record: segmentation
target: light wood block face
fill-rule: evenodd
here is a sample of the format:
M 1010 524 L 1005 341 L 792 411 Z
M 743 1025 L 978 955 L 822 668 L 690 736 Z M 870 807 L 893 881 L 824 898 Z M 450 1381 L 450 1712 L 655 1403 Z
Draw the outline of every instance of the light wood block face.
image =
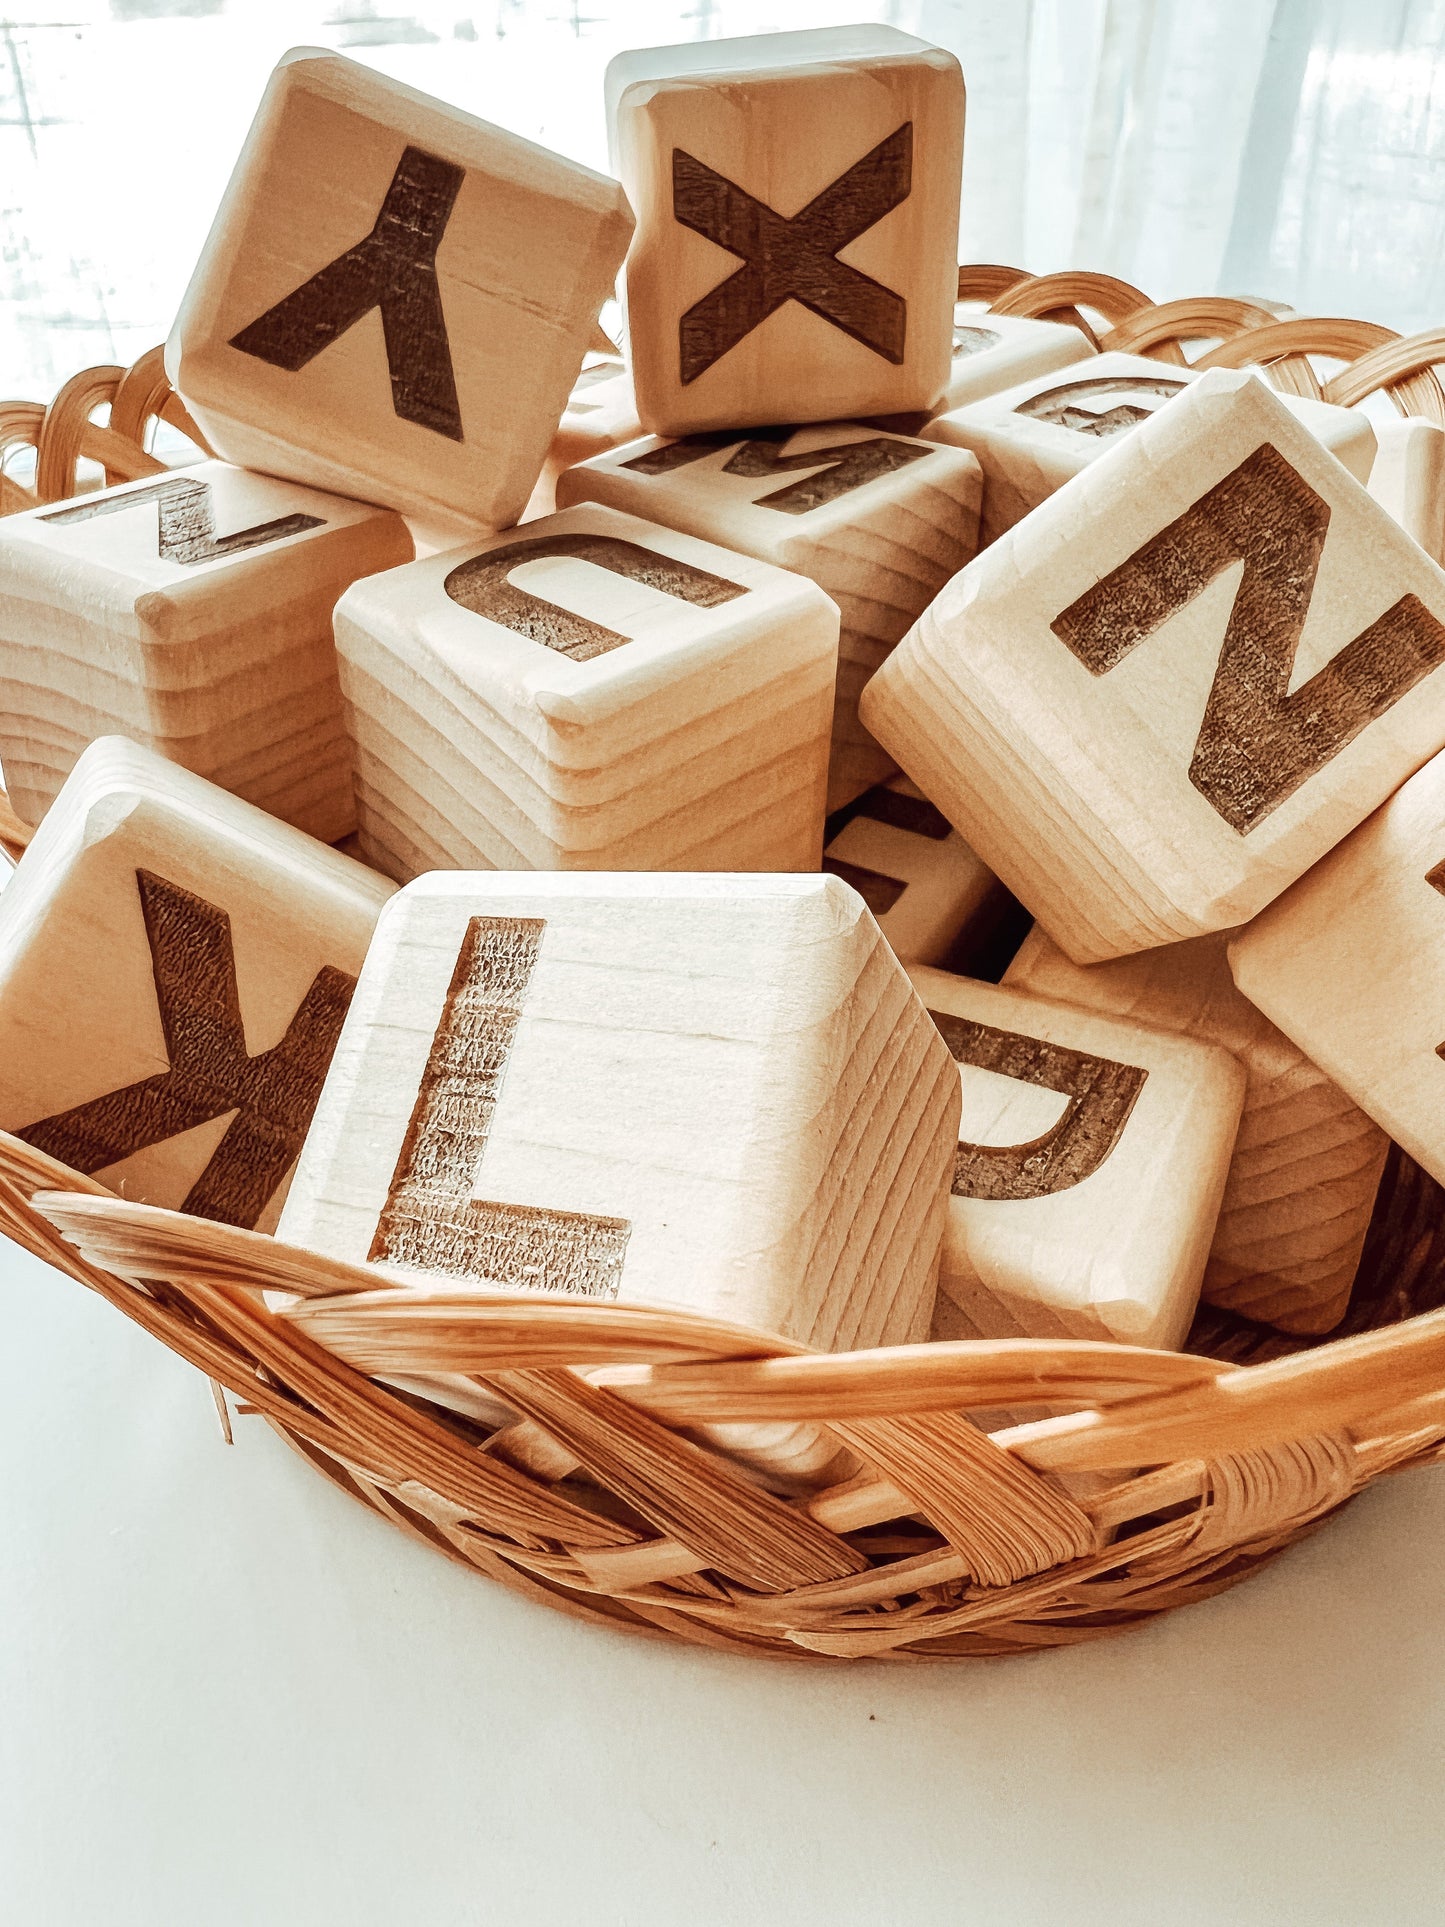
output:
M 1243 1113 L 1204 1279 L 1204 1301 L 1294 1332 L 1327 1332 L 1346 1311 L 1388 1146 L 1386 1134 L 1237 989 L 1230 974 L 1224 937 L 1208 937 L 1089 967 L 1074 965 L 1036 925 L 1005 975 L 1004 985 L 1219 1045 L 1240 1059 L 1247 1076 Z
M 130 1198 L 245 1227 L 273 1230 L 378 914 L 394 886 L 364 867 L 122 738 L 105 738 L 87 748 L 0 897 L 0 1127 Z
M 349 753 L 342 722 L 331 618 L 336 599 L 357 578 L 409 560 L 413 543 L 400 516 L 213 461 L 7 518 L 0 522 L 0 756 L 11 801 L 24 820 L 37 823 L 88 742 L 120 732 L 327 842 L 344 836 L 354 823 Z
M 433 868 L 573 870 L 816 870 L 820 857 L 838 628 L 837 610 L 809 580 L 607 508 L 583 506 L 359 584 L 336 608 L 336 638 L 356 757 L 359 834 L 367 858 L 401 881 Z
M 975 403 L 1066 368 L 1073 368 L 1094 352 L 1087 338 L 1071 325 L 1018 316 L 992 314 L 964 302 L 955 307 L 951 369 L 943 408 L 949 411 Z
M 959 1066 L 962 1110 L 940 1284 L 981 1336 L 1096 1339 L 1168 1349 L 1182 1344 L 1196 1305 L 1244 1094 L 1244 1068 L 1224 1050 L 1020 992 L 916 967 L 909 974 Z
M 922 432 L 931 438 L 973 451 L 985 473 L 980 546 L 991 544 L 1069 480 L 1118 445 L 1118 441 L 1201 377 L 1196 371 L 1138 356 L 1112 353 L 1090 357 L 939 416 Z M 1279 396 L 1281 403 L 1363 483 L 1369 476 L 1375 452 L 1374 428 L 1364 414 L 1308 398 Z
M 1445 562 L 1445 429 L 1422 417 L 1407 417 L 1375 424 L 1377 450 L 1368 481 L 1369 492 L 1435 562 Z
M 828 792 L 830 812 L 894 773 L 896 766 L 858 721 L 861 689 L 924 608 L 976 551 L 981 478 L 976 460 L 963 452 L 845 422 L 795 430 L 771 429 L 752 436 L 725 431 L 671 441 L 649 438 L 597 456 L 559 478 L 558 504 L 600 501 L 809 577 L 838 605 L 841 621 Z
M 1002 887 L 943 816 L 907 779 L 900 776 L 867 792 L 826 847 L 823 868 L 857 890 L 875 916 L 892 950 L 904 963 L 938 964 L 944 961 L 971 925 L 1000 899 Z
M 1229 959 L 1237 986 L 1432 1176 L 1445 1183 L 1445 937 L 1445 758 L 1437 757 L 1230 944 Z
M 244 465 L 390 506 L 433 524 L 500 527 L 516 521 L 526 503 L 631 234 L 631 215 L 618 184 L 339 56 L 302 48 L 284 57 L 271 79 L 167 345 L 167 371 L 218 452 Z
M 1076 962 L 1091 962 L 1242 924 L 1306 871 L 1445 742 L 1445 576 L 1257 379 L 1213 370 L 1104 454 L 960 574 L 936 599 L 863 693 L 861 719 Z
M 608 66 L 607 95 L 613 162 L 637 216 L 637 234 L 625 268 L 625 301 L 639 412 L 645 426 L 659 434 L 780 422 L 820 421 L 934 407 L 945 392 L 950 364 L 964 107 L 963 79 L 954 56 L 885 26 L 860 26 L 648 49 L 621 54 Z

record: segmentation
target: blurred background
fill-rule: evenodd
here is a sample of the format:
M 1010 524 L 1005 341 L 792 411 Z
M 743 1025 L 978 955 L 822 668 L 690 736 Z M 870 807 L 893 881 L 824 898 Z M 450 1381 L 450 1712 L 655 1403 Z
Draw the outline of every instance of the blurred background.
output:
M 969 95 L 960 258 L 1011 263 L 1037 272 L 1082 265 L 1118 274 L 1158 300 L 1216 290 L 1381 321 L 1406 332 L 1445 320 L 1445 0 L 883 0 L 873 7 L 833 0 L 422 0 L 21 0 L 14 19 L 0 11 L 0 396 L 45 399 L 66 376 L 91 362 L 129 362 L 164 336 L 270 67 L 291 44 L 330 46 L 579 160 L 606 167 L 600 78 L 609 57 L 626 47 L 865 20 L 884 21 L 953 49 L 964 65 Z

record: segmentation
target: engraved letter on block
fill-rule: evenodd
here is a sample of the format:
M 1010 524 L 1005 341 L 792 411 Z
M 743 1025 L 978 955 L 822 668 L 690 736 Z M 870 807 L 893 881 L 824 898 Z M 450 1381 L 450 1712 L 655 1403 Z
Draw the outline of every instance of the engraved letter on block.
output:
M 713 431 L 666 443 L 622 464 L 626 468 L 648 476 L 666 475 L 742 440 L 737 452 L 723 467 L 723 473 L 755 478 L 801 470 L 815 470 L 807 478 L 755 499 L 754 505 L 798 516 L 835 500 L 877 478 L 892 473 L 934 452 L 928 446 L 886 436 L 787 453 L 780 447 L 796 432 L 787 426 L 758 430 L 745 439 L 730 431 Z
M 38 520 L 63 526 L 117 514 L 155 502 L 158 510 L 158 556 L 163 560 L 190 566 L 236 555 L 324 525 L 321 517 L 297 512 L 220 537 L 216 536 L 212 489 L 208 483 L 190 476 L 157 481 L 153 485 L 42 514 Z

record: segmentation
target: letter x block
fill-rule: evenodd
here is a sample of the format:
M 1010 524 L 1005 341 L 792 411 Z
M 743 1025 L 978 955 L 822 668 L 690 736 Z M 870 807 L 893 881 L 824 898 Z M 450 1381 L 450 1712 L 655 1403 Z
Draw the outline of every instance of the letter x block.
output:
M 1092 962 L 1245 923 L 1332 847 L 1445 742 L 1445 575 L 1254 376 L 1212 370 L 1137 427 L 960 574 L 933 603 L 863 693 L 861 719 L 1075 962 Z
M 81 758 L 0 896 L 0 1127 L 124 1196 L 236 1225 L 271 1230 L 315 1106 L 378 913 L 394 887 L 365 867 L 122 738 L 94 742 Z
M 354 826 L 349 749 L 343 728 L 331 619 L 335 600 L 357 578 L 410 559 L 414 545 L 402 519 L 392 513 L 214 462 L 8 517 L 0 522 L 0 757 L 11 802 L 25 820 L 37 823 L 87 742 L 120 732 L 327 842 L 341 838 Z
M 823 868 L 855 888 L 873 912 L 894 954 L 906 963 L 943 964 L 966 936 L 981 935 L 1006 901 L 1002 887 L 943 816 L 907 779 L 901 776 L 870 790 L 830 821 Z
M 964 97 L 962 75 L 953 56 L 889 27 L 859 26 L 630 51 L 610 63 L 606 85 L 613 160 L 637 215 L 638 231 L 626 268 L 625 298 L 639 414 L 645 427 L 666 436 L 703 428 L 837 419 L 934 407 L 947 387 L 954 302 Z
M 430 868 L 581 870 L 816 870 L 820 857 L 838 630 L 838 610 L 809 580 L 610 509 L 586 506 L 530 522 L 487 543 L 431 557 L 357 585 L 336 608 L 336 638 L 356 757 L 358 831 L 366 857 L 402 881 Z
M 1244 1069 L 1223 1049 L 1009 989 L 916 967 L 909 974 L 959 1068 L 963 1102 L 939 1286 L 982 1337 L 1095 1338 L 1167 1350 L 1182 1345 L 1196 1306 L 1244 1093 Z
M 558 480 L 558 506 L 596 500 L 808 576 L 837 603 L 842 617 L 827 806 L 834 811 L 894 772 L 896 765 L 858 723 L 857 705 L 863 687 L 913 621 L 976 550 L 981 479 L 977 462 L 964 452 L 847 423 L 801 429 L 771 428 L 753 436 L 726 431 L 670 441 L 640 440 L 571 468 Z
M 167 370 L 218 452 L 238 463 L 396 508 L 427 523 L 498 527 L 514 522 L 525 506 L 631 233 L 631 215 L 618 184 L 344 58 L 303 48 L 286 55 L 273 74 L 167 345 Z

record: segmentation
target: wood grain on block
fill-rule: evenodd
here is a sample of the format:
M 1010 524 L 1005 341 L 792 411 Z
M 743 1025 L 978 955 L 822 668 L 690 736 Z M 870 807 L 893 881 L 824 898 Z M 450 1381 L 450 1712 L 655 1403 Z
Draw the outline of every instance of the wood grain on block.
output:
M 428 523 L 498 527 L 514 522 L 526 503 L 632 232 L 630 212 L 618 184 L 347 59 L 313 49 L 288 53 L 275 68 L 167 345 L 167 372 L 218 452 L 239 463 L 397 508 Z
M 935 444 L 846 423 L 796 429 L 770 428 L 755 434 L 723 430 L 670 441 L 647 438 L 598 456 L 567 472 L 558 481 L 559 506 L 587 500 L 602 502 L 809 577 L 839 606 L 841 622 L 827 805 L 831 812 L 895 772 L 896 766 L 858 721 L 857 706 L 863 686 L 932 598 L 976 552 L 981 477 L 974 457 Z
M 128 1197 L 247 1227 L 272 1230 L 332 1055 L 376 918 L 393 885 L 361 865 L 123 738 L 99 739 L 84 752 L 0 897 L 0 1127 Z
M 1445 1183 L 1445 813 L 1445 758 L 1437 757 L 1229 944 L 1229 958 L 1237 985 L 1431 1176 Z
M 639 223 L 625 273 L 625 302 L 639 414 L 659 434 L 933 408 L 945 391 L 950 363 L 964 106 L 963 80 L 954 56 L 886 26 L 861 26 L 700 42 L 624 53 L 609 64 L 606 86 L 612 156 Z
M 1445 428 L 1422 417 L 1405 417 L 1375 423 L 1377 450 L 1368 481 L 1369 492 L 1393 518 L 1436 562 L 1445 561 Z
M 1247 1075 L 1244 1108 L 1204 1280 L 1204 1301 L 1295 1332 L 1325 1333 L 1337 1325 L 1347 1306 L 1389 1144 L 1384 1132 L 1237 989 L 1230 974 L 1224 936 L 1205 937 L 1092 966 L 1075 965 L 1037 925 L 1004 975 L 1005 985 L 1219 1045 L 1241 1060 Z
M 1020 992 L 916 966 L 909 974 L 959 1067 L 962 1109 L 940 1283 L 981 1336 L 1101 1339 L 1167 1349 L 1182 1344 L 1197 1302 L 1244 1094 L 1244 1068 L 1223 1049 Z
M 1127 354 L 1109 352 L 1025 381 L 1015 387 L 940 415 L 922 431 L 929 437 L 976 453 L 985 478 L 980 545 L 989 545 L 1068 481 L 1117 445 L 1124 436 L 1200 378 L 1198 371 Z M 1375 452 L 1374 426 L 1363 413 L 1305 397 L 1281 396 L 1277 399 L 1363 483 L 1369 476 Z
M 404 889 L 378 929 L 280 1230 L 288 1240 L 358 1262 L 374 1261 L 485 1288 L 684 1305 L 830 1349 L 923 1339 L 929 1326 L 957 1114 L 957 1080 L 948 1055 L 858 896 L 833 878 L 435 873 Z M 750 1450 L 791 1472 L 836 1450 L 809 1428 L 748 1428 Z
M 0 523 L 0 752 L 10 801 L 25 821 L 38 822 L 85 746 L 102 735 L 122 733 L 283 819 L 331 842 L 354 824 L 349 752 L 342 720 L 331 619 L 335 600 L 357 578 L 408 560 L 413 543 L 400 516 L 209 460 L 184 470 L 4 518 Z
M 838 628 L 838 610 L 809 580 L 637 518 L 589 505 L 530 523 L 488 543 L 428 558 L 378 577 L 338 604 L 335 631 L 356 759 L 359 832 L 367 858 L 401 881 L 432 868 L 579 870 L 816 870 L 820 857 Z
M 1001 898 L 1002 887 L 943 816 L 907 778 L 899 776 L 859 797 L 825 848 L 823 868 L 856 889 L 877 919 L 895 955 L 906 963 L 939 964 L 947 958 L 975 920 Z
M 861 719 L 1076 962 L 1091 962 L 1242 924 L 1301 875 L 1445 743 L 1445 576 L 1263 384 L 1251 376 L 1212 370 L 1129 433 L 948 584 L 863 693 Z
M 1086 337 L 1072 325 L 1018 316 L 992 314 L 964 302 L 955 307 L 951 369 L 943 407 L 949 411 L 974 403 L 1065 368 L 1073 368 L 1093 352 Z

